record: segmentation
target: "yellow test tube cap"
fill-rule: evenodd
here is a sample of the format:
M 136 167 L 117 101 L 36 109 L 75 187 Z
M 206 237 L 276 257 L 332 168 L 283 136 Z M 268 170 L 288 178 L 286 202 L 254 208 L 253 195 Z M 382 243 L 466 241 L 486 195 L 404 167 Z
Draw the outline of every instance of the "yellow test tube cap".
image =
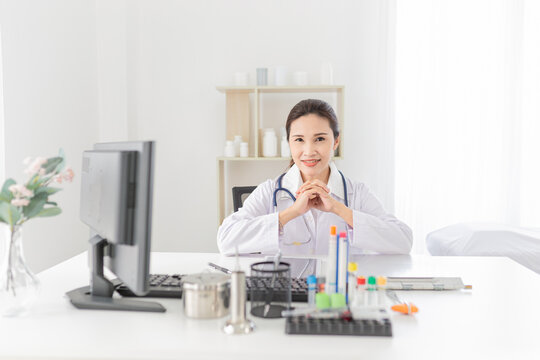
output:
M 349 262 L 348 265 L 348 271 L 351 272 L 356 272 L 358 268 L 357 263 L 353 262 Z
M 387 278 L 384 276 L 379 276 L 377 279 L 377 285 L 382 286 L 388 285 L 387 284 Z

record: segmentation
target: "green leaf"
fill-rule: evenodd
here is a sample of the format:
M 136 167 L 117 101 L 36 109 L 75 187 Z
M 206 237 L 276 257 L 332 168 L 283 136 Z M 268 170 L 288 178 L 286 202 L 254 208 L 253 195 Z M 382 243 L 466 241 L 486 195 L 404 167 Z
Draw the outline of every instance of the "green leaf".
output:
M 19 209 L 10 203 L 9 203 L 4 202 L 0 203 L 0 219 L 11 226 L 15 225 L 17 222 L 21 217 L 21 213 Z
M 25 185 L 29 190 L 33 191 L 40 186 L 42 182 L 40 179 L 38 174 L 34 174 L 28 181 L 26 185 Z
M 5 181 L 2 187 L 2 189 L 0 193 L 3 200 L 4 201 L 10 202 L 13 198 L 13 195 L 9 189 L 10 186 L 16 184 L 16 181 L 10 178 Z
M 0 204 L 0 219 L 4 222 L 9 224 L 9 218 L 10 220 L 9 212 L 10 204 L 3 202 L 1 203 Z
M 29 219 L 35 216 L 42 211 L 44 206 L 47 201 L 47 199 L 48 195 L 45 193 L 41 193 L 36 195 L 31 199 L 29 204 L 27 206 L 23 207 L 23 212 L 25 216 Z
M 63 149 L 61 147 L 59 150 L 58 157 L 62 158 L 62 162 L 56 167 L 56 172 L 60 173 L 64 168 L 66 163 L 65 158 L 65 154 Z
M 50 205 L 57 206 L 58 204 L 56 202 L 48 201 L 47 200 L 46 205 Z
M 38 194 L 44 193 L 48 195 L 49 196 L 54 194 L 62 190 L 61 188 L 49 187 L 39 187 L 35 192 L 36 196 Z
M 48 174 L 52 173 L 52 172 L 56 171 L 57 167 L 62 163 L 63 159 L 62 157 L 52 157 L 54 158 L 49 158 L 46 163 L 42 166 L 45 170 L 45 173 Z
M 62 210 L 58 207 L 50 207 L 52 208 L 47 208 L 42 210 L 35 216 L 38 217 L 50 217 L 55 216 L 61 214 Z
M 16 184 L 16 181 L 14 179 L 10 178 L 8 180 L 7 178 L 2 187 L 1 193 L 2 192 L 9 192 L 9 187 L 12 185 Z

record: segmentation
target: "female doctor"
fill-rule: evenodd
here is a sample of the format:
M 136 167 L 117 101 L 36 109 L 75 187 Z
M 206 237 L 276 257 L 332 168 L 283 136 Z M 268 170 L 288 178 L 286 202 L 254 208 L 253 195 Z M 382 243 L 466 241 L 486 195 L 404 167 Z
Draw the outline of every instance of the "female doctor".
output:
M 320 100 L 306 99 L 293 106 L 286 123 L 286 131 L 292 157 L 290 169 L 275 180 L 268 180 L 259 185 L 245 201 L 242 208 L 225 219 L 218 230 L 217 241 L 220 252 L 227 255 L 233 255 L 237 246 L 239 253 L 252 253 L 275 254 L 280 248 L 283 255 L 308 254 L 327 254 L 330 230 L 330 225 L 337 225 L 338 232 L 345 231 L 350 234 L 350 253 L 370 252 L 400 254 L 409 253 L 412 245 L 412 233 L 409 227 L 391 214 L 387 213 L 379 201 L 365 185 L 345 177 L 332 161 L 332 157 L 340 142 L 340 136 L 336 114 L 330 105 Z

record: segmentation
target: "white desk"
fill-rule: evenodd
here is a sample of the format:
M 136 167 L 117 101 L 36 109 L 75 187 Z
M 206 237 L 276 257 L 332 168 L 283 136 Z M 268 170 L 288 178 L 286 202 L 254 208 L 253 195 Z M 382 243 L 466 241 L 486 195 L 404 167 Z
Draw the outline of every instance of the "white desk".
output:
M 181 300 L 158 299 L 167 309 L 167 313 L 146 313 L 79 310 L 74 308 L 63 295 L 67 291 L 87 284 L 88 275 L 86 254 L 81 254 L 39 274 L 42 284 L 42 295 L 31 314 L 23 318 L 0 318 L 0 358 L 11 358 L 160 359 L 225 358 L 244 359 L 279 358 L 304 358 L 308 353 L 310 358 L 343 359 L 347 358 L 380 359 L 457 359 L 461 358 L 500 359 L 540 358 L 540 276 L 507 258 L 403 256 L 364 256 L 358 264 L 363 272 L 379 275 L 410 276 L 461 276 L 465 283 L 473 285 L 473 291 L 425 292 L 400 292 L 401 297 L 417 304 L 421 311 L 414 316 L 396 314 L 392 315 L 394 337 L 388 338 L 330 336 L 285 336 L 283 319 L 265 320 L 248 315 L 256 323 L 257 329 L 251 335 L 227 336 L 220 331 L 226 318 L 214 320 L 195 320 L 184 318 Z M 208 260 L 231 268 L 235 259 L 222 257 L 218 254 L 172 253 L 154 253 L 152 259 L 152 273 L 189 273 L 205 270 Z M 247 268 L 252 259 L 242 258 L 242 265 Z

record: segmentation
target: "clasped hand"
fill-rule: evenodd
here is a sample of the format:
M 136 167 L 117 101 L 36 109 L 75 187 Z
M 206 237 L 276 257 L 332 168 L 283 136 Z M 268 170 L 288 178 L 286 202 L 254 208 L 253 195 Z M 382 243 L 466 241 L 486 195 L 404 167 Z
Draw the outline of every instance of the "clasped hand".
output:
M 353 213 L 349 208 L 331 196 L 329 188 L 321 180 L 311 180 L 305 182 L 298 190 L 296 193 L 296 201 L 288 208 L 279 213 L 279 223 L 282 227 L 289 221 L 297 217 L 302 215 L 312 208 L 327 212 L 331 212 L 339 216 L 345 220 L 349 226 L 353 227 Z
M 330 194 L 330 189 L 321 181 L 316 179 L 314 180 L 306 181 L 298 190 L 296 193 L 296 200 L 292 207 L 296 209 L 300 214 L 303 214 L 312 208 L 327 212 L 334 212 L 336 203 L 337 202 Z

